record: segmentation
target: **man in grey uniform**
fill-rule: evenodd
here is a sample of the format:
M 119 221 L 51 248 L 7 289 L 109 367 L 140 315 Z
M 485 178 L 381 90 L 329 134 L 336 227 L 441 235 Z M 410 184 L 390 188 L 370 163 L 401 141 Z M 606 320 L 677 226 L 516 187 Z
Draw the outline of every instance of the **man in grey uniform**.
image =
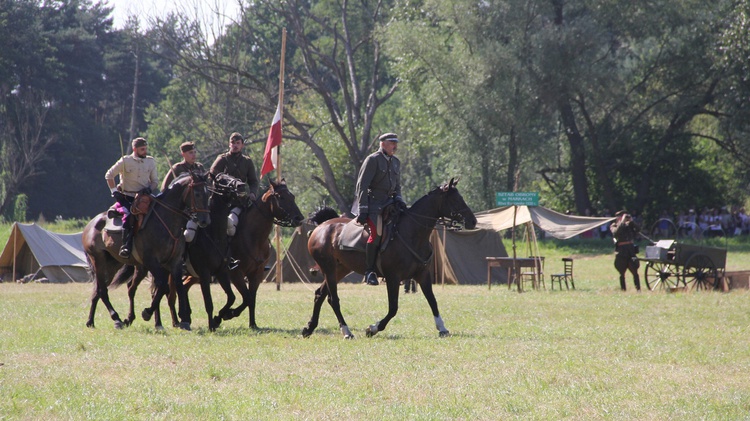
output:
M 370 234 L 366 246 L 366 263 L 365 282 L 370 285 L 378 285 L 376 270 L 376 261 L 382 233 L 378 231 L 378 227 L 382 227 L 382 212 L 385 207 L 394 203 L 401 208 L 407 208 L 401 196 L 400 173 L 400 161 L 395 155 L 398 143 L 398 136 L 393 133 L 387 133 L 379 136 L 380 146 L 378 151 L 368 156 L 364 161 L 360 169 L 356 186 L 356 198 L 358 205 L 357 223 L 364 225 L 368 228 Z

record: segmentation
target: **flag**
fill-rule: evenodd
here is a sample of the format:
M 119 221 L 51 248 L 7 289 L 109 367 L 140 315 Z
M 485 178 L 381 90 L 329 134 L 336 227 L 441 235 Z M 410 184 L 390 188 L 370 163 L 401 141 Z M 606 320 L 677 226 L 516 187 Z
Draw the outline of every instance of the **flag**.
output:
M 270 129 L 265 149 L 263 162 L 261 170 L 261 177 L 278 167 L 278 155 L 279 149 L 282 139 L 281 114 L 281 103 L 279 103 Z

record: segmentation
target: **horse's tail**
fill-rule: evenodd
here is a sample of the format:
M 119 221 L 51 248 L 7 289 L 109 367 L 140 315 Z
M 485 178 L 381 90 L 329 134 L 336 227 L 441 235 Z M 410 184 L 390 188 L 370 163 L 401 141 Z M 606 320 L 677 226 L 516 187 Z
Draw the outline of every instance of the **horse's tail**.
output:
M 338 218 L 339 216 L 338 212 L 334 209 L 330 207 L 326 206 L 315 211 L 308 219 L 312 224 L 318 225 L 326 221 L 334 218 Z
M 109 284 L 108 289 L 114 289 L 128 282 L 132 278 L 135 271 L 135 266 L 131 265 L 124 265 L 115 275 L 111 283 Z
M 89 255 L 86 252 L 86 258 L 87 264 L 86 271 L 88 275 L 89 279 L 89 281 L 94 282 L 96 281 L 96 279 L 94 271 L 93 263 Z

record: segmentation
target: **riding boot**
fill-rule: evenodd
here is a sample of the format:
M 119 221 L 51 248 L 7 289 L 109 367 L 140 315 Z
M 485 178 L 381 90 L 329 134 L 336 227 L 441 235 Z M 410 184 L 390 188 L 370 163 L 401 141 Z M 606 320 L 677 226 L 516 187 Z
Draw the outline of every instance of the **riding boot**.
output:
M 122 245 L 119 252 L 119 256 L 125 258 L 129 258 L 131 254 L 132 250 L 133 242 L 133 229 L 132 224 L 130 221 L 133 215 L 129 215 L 126 219 L 126 223 L 123 224 L 122 229 Z
M 368 285 L 379 285 L 376 273 L 376 263 L 378 252 L 379 244 L 374 242 L 370 243 L 367 243 L 365 250 L 366 254 L 365 258 L 366 266 L 366 270 L 364 280 Z

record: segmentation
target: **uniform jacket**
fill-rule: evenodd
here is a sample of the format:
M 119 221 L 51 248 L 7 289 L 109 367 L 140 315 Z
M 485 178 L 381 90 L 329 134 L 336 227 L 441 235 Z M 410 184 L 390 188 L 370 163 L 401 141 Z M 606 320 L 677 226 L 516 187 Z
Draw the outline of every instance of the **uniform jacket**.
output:
M 610 228 L 613 234 L 613 236 L 618 243 L 623 242 L 631 242 L 635 240 L 640 230 L 639 226 L 632 220 L 628 222 L 616 222 L 612 224 Z
M 161 187 L 161 191 L 164 191 L 172 182 L 176 178 L 180 175 L 187 172 L 192 171 L 205 172 L 204 168 L 202 164 L 196 161 L 193 165 L 186 163 L 184 160 L 178 163 L 177 163 L 172 166 L 170 171 L 168 171 L 162 183 Z
M 360 214 L 378 215 L 384 206 L 390 203 L 394 200 L 402 202 L 400 179 L 400 161 L 396 156 L 387 157 L 382 148 L 368 156 L 364 161 L 360 169 L 356 186 L 355 206 Z
M 231 176 L 238 178 L 248 185 L 250 193 L 257 195 L 259 186 L 259 181 L 257 177 L 254 165 L 251 159 L 247 156 L 240 153 L 234 154 L 227 152 L 218 156 L 209 170 L 211 174 L 217 175 L 220 173 L 225 173 Z
M 118 189 L 124 194 L 128 196 L 134 197 L 136 193 L 146 188 L 153 190 L 158 189 L 158 178 L 155 159 L 151 156 L 140 158 L 134 154 L 130 154 L 122 157 L 106 172 L 105 179 L 114 181 L 115 176 L 119 174 L 119 182 Z

